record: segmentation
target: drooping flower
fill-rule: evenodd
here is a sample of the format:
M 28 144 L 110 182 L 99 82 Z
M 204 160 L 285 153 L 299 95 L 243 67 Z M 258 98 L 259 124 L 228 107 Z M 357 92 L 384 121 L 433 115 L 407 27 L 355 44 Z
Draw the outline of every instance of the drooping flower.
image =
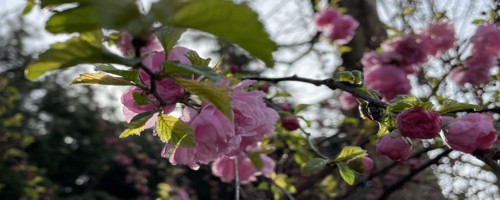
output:
M 408 94 L 411 89 L 411 86 L 406 74 L 404 71 L 398 68 L 389 66 L 382 67 L 374 67 L 369 70 L 365 71 L 364 76 L 365 83 L 366 83 L 368 88 L 374 90 L 378 90 L 382 95 L 384 101 L 388 101 L 401 94 Z
M 264 154 L 259 155 L 262 162 L 262 169 L 258 170 L 254 165 L 245 153 L 241 153 L 236 156 L 232 157 L 223 156 L 214 161 L 212 165 L 212 171 L 213 175 L 220 177 L 222 181 L 228 183 L 234 180 L 234 159 L 237 159 L 237 163 L 238 175 L 240 183 L 245 184 L 256 181 L 256 176 L 263 175 L 269 178 L 273 171 L 274 171 L 275 165 L 274 161 L 271 158 Z
M 376 152 L 379 154 L 389 157 L 390 159 L 398 161 L 405 160 L 410 157 L 411 151 L 411 144 L 409 144 L 401 137 L 397 137 L 393 138 L 390 134 L 388 134 L 378 139 L 376 146 Z
M 491 147 L 495 142 L 497 140 L 498 134 L 497 130 L 493 127 L 493 118 L 489 115 L 477 113 L 472 113 L 454 120 L 448 124 L 448 131 L 444 134 L 446 143 L 453 149 L 467 153 L 471 153 L 477 149 L 487 149 Z
M 437 112 L 430 112 L 423 108 L 410 108 L 397 115 L 396 120 L 396 124 L 397 128 L 402 135 L 410 138 L 429 139 L 434 138 L 438 134 L 441 129 L 441 121 Z

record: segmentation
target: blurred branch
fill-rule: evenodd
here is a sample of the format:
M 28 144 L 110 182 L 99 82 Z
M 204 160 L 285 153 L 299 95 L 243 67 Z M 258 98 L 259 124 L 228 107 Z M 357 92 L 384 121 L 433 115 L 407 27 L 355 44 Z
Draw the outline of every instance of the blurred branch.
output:
M 415 176 L 430 166 L 437 163 L 442 158 L 446 156 L 452 151 L 451 149 L 447 149 L 434 158 L 428 161 L 416 169 L 412 171 L 408 174 L 399 179 L 399 180 L 387 188 L 378 199 L 386 199 L 395 191 L 401 187 Z

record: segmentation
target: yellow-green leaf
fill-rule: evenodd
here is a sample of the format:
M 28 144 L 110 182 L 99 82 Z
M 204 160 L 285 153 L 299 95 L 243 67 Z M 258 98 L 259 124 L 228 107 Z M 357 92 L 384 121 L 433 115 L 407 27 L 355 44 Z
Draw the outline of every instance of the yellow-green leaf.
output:
M 191 128 L 187 123 L 183 121 L 178 118 L 171 116 L 162 114 L 158 118 L 157 123 L 157 127 L 156 125 L 158 135 L 163 142 L 167 142 L 171 144 L 176 147 L 178 146 L 191 147 L 195 147 L 195 142 L 193 132 Z
M 176 82 L 191 93 L 196 95 L 203 99 L 208 101 L 216 107 L 223 113 L 232 121 L 232 108 L 231 89 L 227 87 L 218 86 L 213 83 L 208 81 L 198 82 L 199 81 L 177 78 Z
M 345 161 L 356 158 L 363 157 L 367 155 L 366 151 L 361 148 L 362 147 L 352 146 L 346 146 L 341 150 L 340 154 L 336 157 L 335 162 L 340 162 Z
M 27 67 L 25 74 L 26 78 L 30 80 L 35 80 L 45 73 L 53 70 L 69 68 L 81 64 L 106 63 L 112 63 L 128 65 L 132 65 L 136 61 L 129 60 L 107 52 L 102 47 L 102 36 L 100 31 L 82 33 L 78 36 L 71 39 L 65 42 L 56 43 L 50 46 L 48 50 L 39 55 L 38 59 Z
M 91 84 L 112 85 L 133 85 L 130 81 L 125 79 L 121 77 L 110 76 L 110 75 L 102 73 L 85 73 L 76 78 L 70 83 L 71 85 L 76 84 Z
M 142 113 L 135 116 L 127 126 L 127 128 L 120 134 L 119 138 L 123 138 L 127 137 L 131 135 L 138 135 L 145 129 L 145 125 L 148 120 L 153 116 L 154 112 L 144 112 L 146 113 Z
M 341 177 L 350 185 L 352 185 L 354 183 L 355 179 L 355 174 L 353 170 L 351 169 L 346 165 L 342 164 L 337 164 Z

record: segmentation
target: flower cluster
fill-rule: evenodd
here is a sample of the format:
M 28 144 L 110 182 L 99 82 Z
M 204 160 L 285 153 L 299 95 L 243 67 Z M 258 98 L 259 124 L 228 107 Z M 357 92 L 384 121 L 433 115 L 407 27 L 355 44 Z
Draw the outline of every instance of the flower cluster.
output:
M 401 94 L 408 94 L 411 89 L 410 82 L 407 75 L 416 73 L 418 65 L 426 62 L 429 55 L 435 56 L 453 47 L 453 44 L 456 39 L 456 35 L 452 25 L 446 21 L 442 21 L 431 24 L 428 28 L 416 31 L 416 33 L 398 37 L 392 40 L 384 42 L 381 46 L 383 52 L 377 52 L 373 51 L 365 53 L 361 61 L 364 67 L 364 77 L 368 88 L 379 91 L 383 97 L 383 101 L 388 101 Z
M 476 33 L 471 40 L 473 46 L 472 51 L 473 56 L 464 62 L 464 66 L 455 68 L 450 72 L 451 80 L 460 85 L 463 85 L 467 83 L 474 85 L 478 85 L 486 82 L 490 80 L 490 72 L 493 67 L 497 65 L 497 59 L 500 58 L 500 28 L 493 24 L 489 24 L 487 25 L 483 25 L 478 28 Z
M 238 159 L 241 167 L 240 178 L 243 182 L 253 181 L 257 175 L 269 175 L 274 168 L 274 163 L 270 157 L 260 155 L 265 166 L 262 170 L 257 170 L 246 156 L 246 152 L 256 148 L 265 135 L 269 135 L 273 132 L 279 116 L 275 110 L 267 107 L 263 100 L 265 93 L 261 91 L 246 91 L 246 87 L 251 85 L 255 81 L 246 80 L 230 86 L 230 80 L 224 80 L 216 84 L 220 87 L 229 87 L 233 90 L 231 94 L 232 102 L 232 115 L 235 119 L 230 119 L 215 106 L 208 101 L 204 101 L 198 110 L 188 107 L 184 108 L 180 119 L 188 124 L 193 131 L 195 147 L 185 147 L 181 146 L 174 149 L 172 145 L 166 144 L 162 152 L 163 157 L 169 156 L 169 160 L 173 165 L 180 164 L 186 165 L 193 169 L 198 169 L 200 164 L 208 164 L 214 161 L 214 174 L 220 176 L 224 180 L 228 179 L 227 175 L 228 171 L 224 171 L 225 175 L 218 174 L 216 169 L 224 169 L 228 160 Z M 163 63 L 166 56 L 164 51 L 149 54 L 142 62 L 143 67 L 139 71 L 139 77 L 143 86 L 136 86 L 131 88 L 122 95 L 123 110 L 128 122 L 139 114 L 152 111 L 156 112 L 161 110 L 164 115 L 173 111 L 176 105 L 186 94 L 185 89 L 178 85 L 174 79 L 167 77 L 158 77 L 157 74 L 161 73 Z M 182 47 L 175 47 L 170 52 L 166 61 L 177 62 L 187 65 L 193 64 L 187 56 L 192 50 Z M 123 42 L 118 45 L 124 51 L 129 52 L 132 47 L 128 45 L 131 39 L 124 34 Z M 154 127 L 157 117 L 152 117 L 146 124 L 146 128 Z M 141 49 L 141 53 L 151 51 L 155 45 L 148 44 L 145 49 Z
M 332 8 L 329 8 L 315 14 L 315 21 L 317 29 L 325 34 L 329 40 L 334 41 L 341 45 L 346 44 L 352 39 L 355 33 L 355 29 L 360 25 L 352 16 L 340 14 L 337 10 Z
M 467 153 L 471 153 L 478 149 L 488 149 L 497 141 L 498 134 L 493 125 L 493 118 L 489 115 L 477 113 L 472 113 L 462 117 L 455 119 L 451 117 L 440 117 L 438 113 L 429 111 L 423 108 L 410 108 L 399 114 L 396 118 L 396 125 L 397 129 L 391 133 L 380 138 L 376 145 L 377 153 L 384 155 L 394 160 L 400 161 L 408 158 L 411 153 L 411 145 L 408 139 L 431 139 L 436 137 L 442 129 L 444 123 L 444 134 L 441 135 L 449 147 L 455 150 Z

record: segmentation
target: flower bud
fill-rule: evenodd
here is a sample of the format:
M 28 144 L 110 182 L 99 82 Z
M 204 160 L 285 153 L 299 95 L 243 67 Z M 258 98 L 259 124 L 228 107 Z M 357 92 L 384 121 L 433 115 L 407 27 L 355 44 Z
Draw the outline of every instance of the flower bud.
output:
M 361 157 L 363 158 L 359 158 L 349 161 L 348 164 L 349 168 L 350 168 L 359 173 L 368 173 L 373 169 L 374 165 L 373 161 L 371 158 L 367 157 Z
M 409 157 L 411 153 L 411 144 L 408 144 L 402 137 L 398 137 L 394 138 L 387 134 L 379 139 L 376 145 L 376 151 L 377 153 L 388 157 L 391 159 L 398 161 L 404 160 L 408 158 L 410 158 Z
M 448 126 L 448 131 L 445 135 L 445 141 L 452 149 L 460 151 L 467 153 L 471 153 L 477 149 L 486 149 L 490 148 L 497 139 L 498 133 L 493 125 L 493 119 L 490 115 L 475 113 L 473 113 L 457 119 L 451 122 Z
M 430 139 L 435 137 L 439 132 L 441 128 L 441 121 L 437 112 L 430 112 L 423 108 L 411 108 L 406 110 L 399 114 L 396 118 L 396 125 L 401 135 L 412 138 L 426 139 Z
M 293 116 L 289 116 L 282 119 L 282 124 L 285 129 L 289 131 L 293 131 L 299 129 L 300 127 L 299 121 L 298 121 L 297 117 Z

